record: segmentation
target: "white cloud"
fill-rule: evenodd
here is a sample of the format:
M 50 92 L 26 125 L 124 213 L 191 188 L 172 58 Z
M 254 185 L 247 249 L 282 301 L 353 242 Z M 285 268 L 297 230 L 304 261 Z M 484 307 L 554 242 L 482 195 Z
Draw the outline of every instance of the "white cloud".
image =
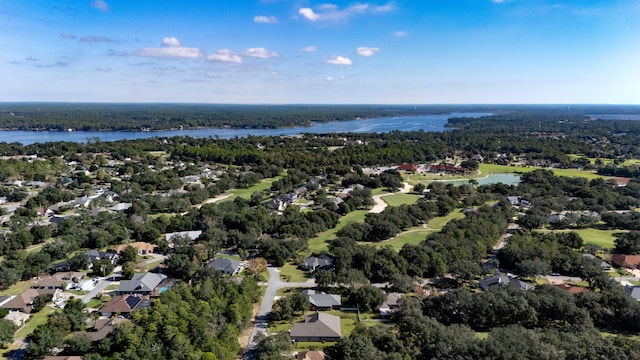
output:
M 363 47 L 358 47 L 357 50 L 357 54 L 363 56 L 369 57 L 374 55 L 380 50 L 379 48 Z
M 179 47 L 165 47 L 161 48 L 145 48 L 135 53 L 140 56 L 153 57 L 182 58 L 199 58 L 203 56 L 202 52 L 199 48 Z
M 303 8 L 299 9 L 299 14 L 311 21 L 315 21 L 319 19 L 320 17 L 321 16 L 317 14 L 310 8 Z
M 318 48 L 315 46 L 308 46 L 298 50 L 301 52 L 314 52 L 318 51 Z
M 175 37 L 164 37 L 161 44 L 164 46 L 175 47 L 181 47 L 182 45 L 180 41 Z
M 333 4 L 325 4 L 317 6 L 315 10 L 308 7 L 299 9 L 298 13 L 308 20 L 313 22 L 318 21 L 344 21 L 356 14 L 375 13 L 385 13 L 393 10 L 394 6 L 390 4 L 382 5 L 372 5 L 368 3 L 358 3 L 360 4 L 355 4 L 342 9 Z
M 216 62 L 235 63 L 242 63 L 242 58 L 237 54 L 228 49 L 221 49 L 217 50 L 215 54 L 211 54 L 207 56 L 207 60 Z
M 340 56 L 335 56 L 335 55 L 328 59 L 327 62 L 328 64 L 339 65 L 352 65 L 353 62 L 348 58 Z
M 91 4 L 91 6 L 100 10 L 104 12 L 108 12 L 110 10 L 108 4 L 103 0 L 94 0 Z
M 408 36 L 408 32 L 404 31 L 395 31 L 394 33 L 393 31 L 393 36 L 398 37 L 404 37 Z
M 279 57 L 279 54 L 276 52 L 271 52 L 264 48 L 248 48 L 244 53 L 245 56 L 257 58 L 262 58 Z
M 278 19 L 274 16 L 255 16 L 254 19 L 254 23 L 274 24 L 278 22 Z
M 335 79 L 331 76 L 327 76 L 325 79 L 328 81 L 332 81 Z

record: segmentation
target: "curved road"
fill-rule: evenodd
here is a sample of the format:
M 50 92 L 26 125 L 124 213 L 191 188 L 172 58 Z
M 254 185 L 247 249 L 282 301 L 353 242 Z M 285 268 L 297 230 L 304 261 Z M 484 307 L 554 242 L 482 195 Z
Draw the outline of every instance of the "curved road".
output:
M 279 289 L 292 287 L 295 288 L 306 288 L 315 287 L 315 279 L 310 279 L 306 282 L 302 283 L 290 282 L 284 282 L 280 280 L 280 273 L 278 269 L 272 266 L 268 267 L 269 279 L 265 293 L 257 315 L 255 321 L 245 356 L 245 360 L 253 360 L 257 359 L 257 342 L 255 342 L 255 338 L 258 333 L 259 332 L 265 335 L 267 334 L 267 328 L 269 319 L 269 315 L 272 309 L 276 293 Z

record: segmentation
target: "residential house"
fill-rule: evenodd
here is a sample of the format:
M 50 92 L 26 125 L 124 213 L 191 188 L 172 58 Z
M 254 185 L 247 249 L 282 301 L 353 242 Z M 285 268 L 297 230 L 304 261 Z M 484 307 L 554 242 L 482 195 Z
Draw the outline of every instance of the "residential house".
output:
M 119 255 L 115 252 L 109 252 L 111 251 L 103 252 L 95 249 L 91 249 L 93 250 L 90 250 L 85 253 L 89 258 L 90 264 L 91 264 L 96 260 L 109 260 L 112 264 L 116 264 L 119 258 Z
M 160 292 L 160 288 L 168 282 L 166 275 L 154 273 L 135 273 L 131 280 L 122 280 L 117 291 L 117 294 L 128 294 L 151 295 L 158 295 Z
M 442 173 L 451 174 L 465 174 L 469 172 L 469 170 L 465 168 L 451 165 L 431 165 L 427 170 L 430 172 Z
M 630 286 L 628 285 L 624 287 L 624 290 L 629 296 L 638 301 L 640 301 L 640 286 Z
M 412 172 L 417 172 L 418 170 L 418 166 L 413 164 L 403 164 L 396 167 L 397 172 L 398 171 Z
M 308 350 L 310 351 L 306 351 L 298 352 L 295 357 L 296 360 L 325 360 L 326 356 L 324 352 L 319 350 Z
M 93 343 L 101 340 L 105 338 L 113 331 L 115 326 L 119 324 L 130 320 L 122 318 L 115 318 L 113 319 L 98 319 L 95 324 L 91 331 L 83 332 L 75 332 L 74 335 L 79 334 L 83 334 L 89 337 Z
M 400 301 L 404 296 L 404 294 L 395 292 L 387 293 L 386 297 L 379 309 L 381 316 L 388 316 L 400 309 Z
M 241 262 L 237 260 L 225 258 L 218 258 L 208 263 L 206 267 L 212 268 L 217 271 L 220 271 L 228 275 L 233 275 L 238 273 L 241 269 Z
M 313 272 L 317 270 L 321 269 L 325 270 L 333 268 L 333 259 L 330 255 L 322 254 L 318 256 L 312 256 L 304 260 L 299 266 L 303 270 Z
M 117 295 L 101 307 L 99 311 L 100 315 L 103 316 L 110 317 L 117 314 L 120 315 L 127 316 L 135 310 L 141 309 L 150 306 L 150 302 L 149 297 L 129 295 Z
M 530 284 L 503 274 L 499 274 L 480 280 L 479 283 L 481 289 L 486 290 L 490 288 L 499 286 L 503 287 L 510 286 L 520 290 L 531 290 L 535 288 L 534 284 Z
M 157 245 L 149 244 L 151 243 L 141 242 L 133 242 L 135 243 L 128 244 L 124 244 L 116 246 L 114 249 L 117 253 L 119 253 L 129 246 L 130 246 L 134 247 L 137 251 L 138 255 L 142 256 L 148 254 L 153 253 L 157 247 Z
M 296 342 L 333 342 L 337 341 L 342 337 L 341 326 L 341 320 L 339 316 L 322 313 L 315 313 L 310 315 L 306 315 L 303 321 L 298 323 L 293 324 L 290 334 L 291 339 Z
M 508 196 L 507 199 L 511 204 L 512 206 L 517 207 L 525 208 L 529 208 L 531 205 L 530 201 L 522 197 L 518 196 Z
M 58 272 L 52 275 L 35 280 L 31 287 L 38 289 L 52 289 L 50 290 L 59 289 L 64 290 L 70 284 L 79 282 L 86 274 L 82 272 Z
M 54 215 L 54 211 L 48 208 L 37 208 L 36 210 L 37 216 L 42 217 L 50 217 Z
M 561 213 L 553 213 L 555 214 L 551 214 L 547 219 L 548 222 L 551 223 L 556 223 L 561 222 L 567 219 L 567 217 L 565 214 Z
M 19 294 L 9 301 L 2 305 L 0 307 L 6 309 L 10 311 L 20 311 L 24 313 L 30 313 L 33 307 L 33 302 L 36 297 L 40 295 L 50 294 L 55 297 L 57 290 L 45 289 L 38 289 L 30 288 Z
M 21 326 L 25 324 L 31 316 L 29 314 L 18 311 L 9 311 L 9 312 L 4 318 L 5 320 L 13 322 L 16 326 Z
M 613 254 L 611 260 L 614 265 L 621 267 L 638 268 L 640 264 L 640 255 L 633 255 L 617 254 Z
M 0 306 L 1 306 L 11 300 L 14 296 L 0 296 Z
M 110 207 L 109 208 L 110 211 L 119 212 L 120 212 L 124 211 L 128 209 L 133 205 L 130 203 L 117 203 Z
M 59 224 L 63 222 L 63 221 L 74 217 L 78 217 L 80 215 L 78 214 L 70 214 L 66 215 L 53 215 L 50 219 L 49 221 L 52 223 Z
M 170 249 L 174 247 L 174 238 L 178 237 L 187 238 L 192 241 L 194 241 L 202 234 L 202 230 L 197 230 L 195 231 L 186 231 L 167 233 L 165 235 L 165 239 L 169 245 Z
M 561 283 L 563 284 L 554 284 L 553 286 L 560 289 L 564 290 L 572 294 L 576 294 L 590 291 L 589 289 L 582 287 L 574 286 L 567 284 Z
M 311 310 L 318 311 L 323 311 L 327 310 L 340 309 L 341 305 L 341 299 L 340 295 L 320 293 L 313 293 L 308 295 L 308 298 L 311 305 Z
M 582 253 L 583 257 L 590 258 L 596 260 L 599 264 L 603 271 L 610 271 L 611 269 L 611 265 L 605 261 L 600 258 L 595 256 L 595 255 L 588 253 Z

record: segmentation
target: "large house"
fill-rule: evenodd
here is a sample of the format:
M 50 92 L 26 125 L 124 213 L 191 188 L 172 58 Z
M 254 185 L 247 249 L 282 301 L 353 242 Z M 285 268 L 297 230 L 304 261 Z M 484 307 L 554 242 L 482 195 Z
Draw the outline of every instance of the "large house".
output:
M 319 269 L 331 269 L 333 265 L 333 260 L 330 256 L 325 254 L 322 254 L 318 256 L 312 256 L 304 260 L 299 266 L 303 270 L 312 272 Z
M 103 306 L 99 311 L 100 315 L 110 317 L 116 314 L 126 316 L 135 310 L 141 309 L 150 306 L 150 301 L 148 297 L 137 296 L 131 295 L 117 295 L 107 302 Z
M 614 265 L 622 267 L 638 268 L 640 264 L 640 255 L 633 255 L 617 254 L 613 254 L 611 259 Z
M 33 288 L 42 289 L 60 289 L 64 290 L 69 284 L 76 282 L 83 278 L 87 274 L 80 272 L 59 272 L 52 275 L 36 280 L 32 285 Z
M 122 280 L 117 291 L 118 295 L 125 294 L 154 295 L 158 295 L 162 286 L 166 284 L 167 279 L 168 279 L 166 275 L 153 273 L 135 273 L 131 280 Z
M 517 289 L 522 290 L 531 290 L 535 288 L 534 284 L 530 284 L 503 274 L 499 274 L 480 280 L 479 283 L 481 289 L 486 290 L 493 287 L 504 287 L 511 286 Z
M 143 242 L 133 242 L 135 243 L 120 245 L 116 246 L 114 250 L 118 253 L 122 252 L 123 250 L 129 246 L 134 247 L 139 255 L 143 256 L 144 255 L 149 254 L 154 252 L 157 247 L 157 246 L 149 243 Z
M 54 296 L 58 290 L 44 289 L 37 289 L 31 288 L 26 290 L 0 306 L 0 308 L 6 309 L 10 311 L 19 311 L 25 313 L 30 313 L 33 308 L 33 303 L 36 297 L 40 295 L 45 295 L 49 294 Z
M 341 320 L 339 316 L 332 315 L 324 313 L 316 313 L 305 316 L 303 321 L 294 324 L 290 332 L 290 336 L 293 341 L 300 342 L 333 342 L 338 341 L 342 337 L 341 326 Z
M 228 275 L 233 275 L 237 273 L 241 270 L 240 261 L 232 259 L 224 258 L 218 258 L 208 263 L 206 267 L 212 268 L 217 271 L 220 271 Z
M 308 297 L 312 310 L 326 310 L 339 309 L 341 306 L 341 299 L 340 295 L 320 293 L 310 293 Z

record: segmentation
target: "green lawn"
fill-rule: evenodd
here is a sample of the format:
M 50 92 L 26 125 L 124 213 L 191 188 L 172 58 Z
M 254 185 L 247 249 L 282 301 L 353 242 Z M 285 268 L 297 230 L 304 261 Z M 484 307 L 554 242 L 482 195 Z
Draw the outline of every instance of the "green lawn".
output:
M 377 243 L 363 243 L 376 246 L 391 246 L 394 250 L 398 251 L 406 244 L 417 245 L 423 241 L 429 234 L 439 231 L 445 224 L 454 219 L 459 219 L 465 217 L 461 209 L 458 209 L 445 216 L 433 218 L 427 225 L 427 228 L 421 227 L 414 227 L 388 240 Z
M 309 240 L 309 250 L 314 253 L 319 253 L 328 250 L 328 246 L 327 241 L 335 238 L 335 233 L 341 229 L 349 223 L 356 222 L 360 222 L 364 221 L 365 215 L 369 212 L 366 210 L 357 210 L 351 212 L 346 215 L 341 217 L 336 227 L 321 233 L 317 236 Z
M 583 239 L 585 243 L 592 243 L 598 245 L 604 249 L 612 249 L 615 247 L 614 243 L 617 234 L 629 232 L 625 230 L 605 230 L 590 228 L 586 229 L 564 230 L 558 230 L 558 232 L 568 232 L 573 231 L 579 234 Z
M 31 315 L 27 323 L 16 332 L 14 336 L 15 339 L 20 339 L 25 338 L 34 331 L 37 326 L 41 325 L 46 323 L 49 315 L 56 310 L 50 306 L 45 306 L 42 310 L 37 313 Z
M 403 205 L 408 205 L 415 204 L 421 197 L 418 195 L 402 193 L 397 193 L 399 194 L 387 195 L 380 198 L 390 206 L 394 206 L 395 207 Z
M 297 266 L 291 263 L 287 263 L 282 267 L 280 269 L 280 273 L 282 281 L 291 282 L 306 282 L 308 279 L 307 273 L 297 268 Z
M 227 201 L 236 197 L 240 197 L 248 200 L 253 192 L 266 191 L 270 191 L 272 183 L 282 178 L 284 176 L 277 176 L 277 177 L 265 179 L 253 186 L 245 189 L 233 189 L 230 191 L 233 195 L 233 196 L 223 201 Z
M 16 295 L 21 293 L 30 288 L 33 282 L 33 280 L 28 280 L 24 281 L 21 281 L 14 285 L 6 289 L 0 291 L 0 296 L 9 295 Z

